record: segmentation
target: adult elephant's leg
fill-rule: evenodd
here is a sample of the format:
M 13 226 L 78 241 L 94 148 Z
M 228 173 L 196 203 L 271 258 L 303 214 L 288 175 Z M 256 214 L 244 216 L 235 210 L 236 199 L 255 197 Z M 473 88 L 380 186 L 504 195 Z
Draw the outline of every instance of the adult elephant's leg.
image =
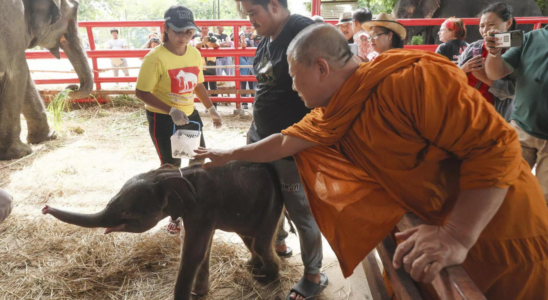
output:
M 199 296 L 203 296 L 207 294 L 209 290 L 209 276 L 210 260 L 212 244 L 213 235 L 212 234 L 208 244 L 206 255 L 199 267 L 198 272 L 196 276 L 194 285 L 192 293 Z
M 175 300 L 189 300 L 195 276 L 198 268 L 204 259 L 206 254 L 209 242 L 214 232 L 213 225 L 199 220 L 184 220 L 185 228 L 185 235 L 181 262 L 175 287 Z M 187 226 L 187 224 L 192 224 L 191 226 Z
M 18 158 L 28 155 L 32 152 L 31 148 L 20 140 L 21 124 L 20 116 L 22 107 L 22 102 L 24 97 L 27 79 L 30 76 L 26 67 L 9 68 L 0 62 L 0 160 L 6 160 Z M 23 52 L 12 57 L 12 64 L 16 66 L 26 66 L 26 60 L 24 52 Z
M 28 131 L 27 142 L 31 144 L 36 144 L 45 141 L 53 139 L 56 137 L 55 131 L 51 130 L 48 124 L 46 110 L 42 100 L 32 78 L 29 76 L 24 98 L 23 101 L 22 111 L 27 123 Z

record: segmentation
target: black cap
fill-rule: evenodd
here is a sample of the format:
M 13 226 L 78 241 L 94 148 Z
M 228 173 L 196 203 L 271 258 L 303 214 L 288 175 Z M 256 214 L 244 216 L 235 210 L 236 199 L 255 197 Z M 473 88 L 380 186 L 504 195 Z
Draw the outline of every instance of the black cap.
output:
M 195 29 L 200 32 L 200 29 L 195 25 L 194 20 L 193 14 L 191 10 L 183 6 L 179 5 L 173 5 L 165 12 L 164 17 L 166 23 L 170 28 L 177 32 L 179 32 L 190 29 Z

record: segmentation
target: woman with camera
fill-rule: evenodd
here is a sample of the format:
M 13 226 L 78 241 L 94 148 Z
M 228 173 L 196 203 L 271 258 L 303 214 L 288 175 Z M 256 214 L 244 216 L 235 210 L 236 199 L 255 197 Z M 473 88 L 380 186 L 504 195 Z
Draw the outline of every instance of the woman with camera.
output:
M 515 93 L 515 79 L 511 74 L 501 79 L 493 81 L 488 78 L 484 69 L 485 59 L 489 53 L 485 46 L 484 39 L 490 30 L 496 30 L 504 32 L 516 29 L 516 23 L 513 17 L 513 9 L 510 5 L 503 3 L 496 3 L 489 6 L 482 11 L 479 28 L 482 39 L 470 44 L 468 48 L 463 52 L 459 58 L 459 67 L 467 74 L 469 85 L 475 87 L 484 97 L 489 102 L 494 105 L 496 110 L 509 122 L 513 109 L 513 101 Z

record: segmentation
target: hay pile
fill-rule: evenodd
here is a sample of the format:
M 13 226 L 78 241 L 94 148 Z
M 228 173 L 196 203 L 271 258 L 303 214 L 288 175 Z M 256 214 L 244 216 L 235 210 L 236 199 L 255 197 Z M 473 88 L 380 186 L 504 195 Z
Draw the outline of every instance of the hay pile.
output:
M 55 141 L 33 146 L 34 154 L 20 160 L 0 162 L 0 185 L 10 191 L 15 200 L 13 213 L 0 227 L 0 300 L 21 299 L 141 299 L 160 300 L 171 299 L 180 259 L 180 243 L 178 237 L 168 236 L 165 232 L 166 220 L 145 234 L 125 234 L 117 233 L 106 235 L 99 229 L 86 229 L 61 223 L 50 216 L 43 216 L 40 211 L 44 204 L 80 212 L 94 212 L 100 210 L 128 179 L 135 175 L 158 167 L 159 162 L 150 138 L 143 107 L 129 99 L 121 99 L 129 103 L 114 102 L 106 106 L 90 105 L 81 109 L 75 108 L 63 115 L 63 130 Z M 265 287 L 255 281 L 244 265 L 250 254 L 237 237 L 226 234 L 217 234 L 213 246 L 210 273 L 210 294 L 202 299 L 285 299 L 285 294 L 302 275 L 302 266 L 298 255 L 292 259 L 291 264 L 283 263 L 279 281 Z M 245 143 L 245 133 L 251 120 L 250 116 L 234 117 L 225 112 L 223 116 L 224 126 L 220 131 L 213 129 L 209 117 L 204 115 L 206 141 L 210 147 L 226 148 Z M 27 137 L 23 129 L 22 140 Z
M 103 235 L 101 230 L 85 229 L 55 221 L 51 218 L 33 222 L 10 217 L 5 224 L 0 225 L 0 262 L 0 299 L 9 299 L 171 299 L 180 259 L 180 243 L 178 237 L 168 236 L 162 229 L 152 233 L 136 234 L 117 234 Z M 281 279 L 267 287 L 257 284 L 245 267 L 245 261 L 249 255 L 242 245 L 216 238 L 212 252 L 210 274 L 210 293 L 205 299 L 274 299 L 290 288 L 295 278 L 299 278 L 300 268 L 286 264 L 282 264 Z

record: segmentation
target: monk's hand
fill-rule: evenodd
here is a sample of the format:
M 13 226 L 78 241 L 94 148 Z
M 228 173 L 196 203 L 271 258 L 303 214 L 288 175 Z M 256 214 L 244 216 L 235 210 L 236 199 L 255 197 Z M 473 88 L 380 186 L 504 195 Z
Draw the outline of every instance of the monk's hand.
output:
M 403 265 L 405 269 L 415 281 L 427 283 L 431 283 L 434 279 L 444 267 L 460 264 L 464 261 L 470 248 L 460 241 L 446 228 L 438 226 L 421 225 L 416 227 L 396 234 L 396 238 L 405 240 L 397 246 L 393 261 L 394 268 L 398 269 Z
M 479 56 L 476 56 L 467 61 L 462 67 L 461 65 L 461 70 L 462 70 L 466 73 L 472 72 L 473 71 L 477 71 L 483 69 L 484 61 L 483 57 L 481 55 L 477 55 Z
M 195 154 L 194 159 L 202 159 L 209 158 L 210 162 L 204 163 L 202 167 L 206 169 L 213 167 L 219 167 L 224 165 L 233 159 L 231 158 L 232 150 L 208 149 L 201 147 L 193 151 L 197 154 Z

